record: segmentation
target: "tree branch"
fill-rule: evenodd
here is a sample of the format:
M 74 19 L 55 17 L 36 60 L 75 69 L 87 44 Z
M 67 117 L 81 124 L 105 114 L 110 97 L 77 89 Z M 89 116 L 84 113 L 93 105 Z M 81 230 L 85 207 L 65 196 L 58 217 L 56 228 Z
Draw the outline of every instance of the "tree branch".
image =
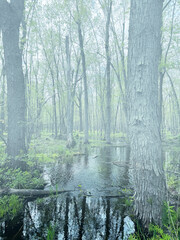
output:
M 164 11 L 172 0 L 169 0 L 165 5 L 163 8 L 163 12 Z

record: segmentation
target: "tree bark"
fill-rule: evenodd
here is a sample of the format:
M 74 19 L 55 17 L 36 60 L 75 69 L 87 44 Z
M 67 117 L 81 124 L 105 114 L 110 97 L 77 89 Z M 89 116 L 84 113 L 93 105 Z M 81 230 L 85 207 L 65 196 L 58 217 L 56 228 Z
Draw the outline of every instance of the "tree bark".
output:
M 72 93 L 71 95 L 72 89 L 72 85 L 71 68 L 70 54 L 69 45 L 69 38 L 70 37 L 66 36 L 66 60 L 67 64 L 66 68 L 67 76 L 67 147 L 70 148 L 74 146 L 73 131 L 72 124 L 73 120 L 72 107 L 73 102 L 72 97 Z
M 128 80 L 127 84 L 128 102 L 128 115 L 129 137 L 131 152 L 130 156 L 131 164 L 133 164 L 133 179 L 135 194 L 135 212 L 143 222 L 143 223 L 148 225 L 151 222 L 160 223 L 162 214 L 162 205 L 166 198 L 166 189 L 163 165 L 162 147 L 161 144 L 159 111 L 158 98 L 158 68 L 161 56 L 161 38 L 162 14 L 163 0 L 131 0 L 129 39 L 128 68 Z
M 110 138 L 111 130 L 111 86 L 110 71 L 110 67 L 111 63 L 109 47 L 109 31 L 110 21 L 112 6 L 112 0 L 110 0 L 108 1 L 107 12 L 106 30 L 105 48 L 106 52 L 106 71 L 107 75 L 106 90 L 106 141 L 108 144 L 111 143 L 111 136 Z
M 87 82 L 86 67 L 86 63 L 84 51 L 83 36 L 82 37 L 81 23 L 79 18 L 77 23 L 78 27 L 78 30 L 79 42 L 81 54 L 82 62 L 83 75 L 84 89 L 84 122 L 85 120 L 84 129 L 84 135 L 85 133 L 84 139 L 84 143 L 88 143 L 89 141 L 89 132 L 88 134 L 89 129 L 88 112 L 88 93 Z M 78 6 L 77 7 L 78 9 Z
M 0 189 L 0 196 L 5 195 L 11 195 L 13 194 L 26 197 L 39 197 L 48 196 L 52 194 L 54 195 L 55 194 L 59 194 L 64 193 L 73 192 L 73 190 L 48 190 L 26 189 Z
M 15 0 L 10 3 L 4 0 L 0 4 L 0 11 L 1 15 L 0 19 L 1 25 L 4 51 L 5 65 L 7 80 L 7 94 L 8 116 L 8 134 L 7 151 L 10 156 L 14 157 L 25 151 L 25 88 L 23 71 L 22 66 L 22 58 L 21 51 L 19 47 L 19 29 L 23 14 L 24 6 L 24 0 Z
M 1 107 L 0 120 L 0 134 L 3 135 L 5 128 L 5 71 L 4 60 L 2 57 L 2 65 L 3 63 L 2 70 L 1 86 L 0 102 Z
M 83 131 L 83 127 L 82 112 L 82 89 L 80 86 L 81 90 L 80 88 L 78 95 L 78 99 L 79 105 L 78 104 L 79 108 L 79 129 L 81 133 Z

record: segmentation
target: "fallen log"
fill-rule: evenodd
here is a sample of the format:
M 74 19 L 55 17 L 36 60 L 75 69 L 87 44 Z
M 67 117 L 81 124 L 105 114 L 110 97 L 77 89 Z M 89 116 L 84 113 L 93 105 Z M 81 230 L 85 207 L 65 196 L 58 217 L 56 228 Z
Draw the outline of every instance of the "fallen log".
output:
M 80 190 L 46 190 L 28 189 L 0 189 L 0 197 L 6 195 L 17 195 L 21 197 L 24 197 L 29 200 L 29 199 L 33 199 L 41 197 L 51 196 L 52 195 L 56 195 L 64 193 L 68 193 L 78 191 Z M 96 197 L 113 198 L 123 198 L 131 196 L 133 194 L 127 194 L 123 193 L 123 195 L 121 192 L 121 195 L 103 195 L 99 196 L 99 195 Z M 83 192 L 83 195 L 89 197 L 94 197 L 96 196 L 90 193 Z
M 27 197 L 40 197 L 54 195 L 64 193 L 73 192 L 76 190 L 45 190 L 29 189 L 0 189 L 0 196 L 5 195 L 13 195 L 11 194 Z

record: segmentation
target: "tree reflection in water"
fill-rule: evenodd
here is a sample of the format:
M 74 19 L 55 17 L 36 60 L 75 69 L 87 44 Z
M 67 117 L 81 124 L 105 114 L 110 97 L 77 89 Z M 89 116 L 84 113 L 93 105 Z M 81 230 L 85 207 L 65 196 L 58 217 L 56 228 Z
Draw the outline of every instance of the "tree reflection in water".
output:
M 94 197 L 88 197 L 84 196 L 80 197 L 72 197 L 67 195 L 65 196 L 44 199 L 43 201 L 38 203 L 38 201 L 27 203 L 26 210 L 24 216 L 22 234 L 25 239 L 46 239 L 49 224 L 55 228 L 56 239 L 78 239 L 76 240 L 85 239 L 123 239 L 128 239 L 128 234 L 133 233 L 134 231 L 134 225 L 130 218 L 125 216 L 124 211 L 124 207 L 122 204 L 122 199 L 118 199 L 103 197 L 98 198 Z M 122 229 L 122 211 L 123 213 L 123 221 L 124 225 Z
M 115 239 L 124 240 L 128 239 L 129 234 L 134 232 L 134 224 L 128 216 L 126 202 L 126 198 L 112 197 L 119 195 L 120 189 L 129 187 L 129 175 L 128 171 L 129 161 L 128 149 L 119 148 L 105 147 L 96 150 L 93 154 L 89 154 L 86 149 L 86 156 L 75 159 L 69 163 L 50 166 L 45 167 L 45 176 L 50 186 L 56 186 L 60 189 L 77 189 L 78 184 L 82 185 L 73 195 L 62 194 L 58 196 L 50 197 L 30 202 L 26 204 L 22 219 L 19 225 L 14 227 L 19 237 L 14 239 L 47 239 L 48 229 L 55 229 L 55 239 L 64 240 L 78 240 L 82 239 L 86 240 L 97 239 Z M 2 229 L 0 236 L 7 237 L 7 232 L 11 231 L 10 225 L 6 224 L 6 233 L 2 224 Z M 123 166 L 119 167 L 112 163 L 119 160 Z M 82 195 L 84 190 L 90 195 Z

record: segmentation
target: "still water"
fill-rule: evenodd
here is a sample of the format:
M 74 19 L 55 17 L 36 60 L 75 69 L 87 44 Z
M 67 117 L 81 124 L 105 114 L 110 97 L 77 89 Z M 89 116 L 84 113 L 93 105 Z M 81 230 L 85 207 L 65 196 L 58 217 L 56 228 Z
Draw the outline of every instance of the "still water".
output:
M 3 222 L 0 226 L 0 239 L 26 239 L 35 240 L 41 239 L 78 240 L 82 239 L 86 240 L 95 239 L 111 239 L 126 240 L 130 234 L 134 232 L 134 224 L 129 215 L 129 209 L 127 206 L 127 197 L 130 186 L 128 172 L 128 166 L 127 149 L 124 147 L 110 147 L 95 148 L 90 151 L 84 149 L 85 155 L 74 157 L 71 161 L 65 162 L 59 161 L 56 163 L 44 166 L 44 177 L 47 183 L 46 189 L 72 190 L 72 192 L 35 200 L 26 203 L 20 216 L 19 216 L 11 222 Z M 121 162 L 119 166 L 113 164 L 117 162 Z M 49 237 L 54 236 L 54 238 Z

